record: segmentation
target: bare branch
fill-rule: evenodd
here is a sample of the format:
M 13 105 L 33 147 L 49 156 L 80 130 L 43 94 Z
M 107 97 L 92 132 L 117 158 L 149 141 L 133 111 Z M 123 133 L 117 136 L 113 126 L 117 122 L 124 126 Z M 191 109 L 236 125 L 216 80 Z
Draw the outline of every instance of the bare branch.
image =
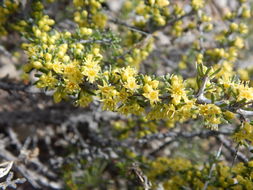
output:
M 85 44 L 91 43 L 106 44 L 110 44 L 114 41 L 112 39 L 108 39 L 96 40 L 93 39 L 89 40 L 82 40 L 78 41 L 78 43 Z
M 118 19 L 110 19 L 109 21 L 115 24 L 124 26 L 133 31 L 136 32 L 146 35 L 150 35 L 151 34 L 138 28 L 130 25 L 121 21 Z
M 242 153 L 238 151 L 234 148 L 233 148 L 231 144 L 228 140 L 223 137 L 225 136 L 220 135 L 216 138 L 221 142 L 222 142 L 224 146 L 231 154 L 231 155 L 235 155 L 237 151 L 237 156 L 238 160 L 239 160 L 245 163 L 249 161 L 248 160 L 246 156 Z
M 29 92 L 29 90 L 30 86 L 28 85 L 20 84 L 12 83 L 5 81 L 0 81 L 0 89 L 7 91 L 18 91 Z
M 209 76 L 205 76 L 203 79 L 203 81 L 199 90 L 196 96 L 198 100 L 202 98 L 203 96 L 204 98 L 204 93 L 206 86 L 207 83 L 209 78 L 207 77 Z
M 195 137 L 206 138 L 210 136 L 215 136 L 220 134 L 227 135 L 231 135 L 231 133 L 230 132 L 220 131 L 215 131 L 207 130 L 209 131 L 204 131 L 188 133 L 186 132 L 179 133 L 171 132 L 171 131 L 167 133 L 159 133 L 143 137 L 143 138 L 138 140 L 139 143 L 142 144 L 146 143 L 152 140 L 163 139 L 167 137 L 171 137 L 174 138 L 178 137 L 187 138 L 191 138 Z
M 6 181 L 0 183 L 0 188 L 4 190 L 8 188 L 9 187 L 16 189 L 17 188 L 17 184 L 21 184 L 25 182 L 27 180 L 23 178 L 18 178 L 14 180 L 13 179 L 13 172 L 11 172 L 8 174 L 8 178 L 7 176 Z
M 239 109 L 236 111 L 239 115 L 240 114 L 244 116 L 253 116 L 253 111 L 243 110 L 244 109 Z

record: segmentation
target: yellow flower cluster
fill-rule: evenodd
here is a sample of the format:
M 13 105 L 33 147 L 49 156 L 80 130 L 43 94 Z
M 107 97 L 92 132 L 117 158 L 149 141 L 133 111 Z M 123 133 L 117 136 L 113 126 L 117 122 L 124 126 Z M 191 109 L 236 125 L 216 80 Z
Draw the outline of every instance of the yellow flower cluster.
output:
M 127 68 L 123 69 L 121 74 L 123 82 L 124 82 L 124 87 L 129 90 L 129 91 L 134 92 L 139 88 L 139 85 L 137 83 L 136 79 L 135 79 L 137 72 L 135 69 L 128 66 Z
M 97 92 L 98 96 L 100 96 L 103 104 L 103 109 L 106 110 L 118 111 L 121 113 L 126 114 L 133 113 L 138 114 L 136 115 L 140 114 L 145 110 L 135 101 L 130 101 L 129 103 L 128 97 L 133 96 L 139 88 L 139 86 L 135 77 L 136 77 L 137 71 L 134 69 L 130 67 L 126 67 L 119 70 L 117 69 L 113 70 L 112 73 L 108 73 L 107 71 L 101 74 L 101 76 L 108 76 L 103 81 L 103 85 L 99 85 L 99 89 Z M 115 85 L 110 84 L 108 80 L 112 78 L 111 77 L 113 78 L 113 83 L 114 81 Z
M 8 20 L 11 16 L 13 14 L 18 10 L 19 2 L 20 1 L 14 0 L 16 1 L 8 0 L 4 0 L 4 1 L 0 3 L 0 36 L 3 36 L 8 34 L 7 30 L 6 32 L 6 27 L 9 25 Z
M 194 164 L 190 161 L 186 159 L 178 158 L 173 158 L 159 157 L 150 163 L 150 167 L 148 172 L 148 176 L 155 188 L 158 182 L 162 184 L 163 188 L 167 190 L 178 190 L 184 188 L 203 189 L 210 169 L 209 165 Z M 208 186 L 208 189 L 225 189 L 240 190 L 244 189 L 249 190 L 253 188 L 253 184 L 252 180 L 253 174 L 253 162 L 251 161 L 245 164 L 241 162 L 231 168 L 223 162 L 219 162 L 213 169 L 213 174 Z
M 203 7 L 204 5 L 204 1 L 202 0 L 192 0 L 191 3 L 192 6 L 194 10 L 197 10 Z
M 168 7 L 170 4 L 168 0 L 149 0 L 148 3 L 144 3 L 144 1 L 137 0 L 136 2 L 138 3 L 135 9 L 136 14 L 140 16 L 142 16 L 143 19 L 138 21 L 137 20 L 133 23 L 137 26 L 145 26 L 145 22 L 146 24 L 149 20 L 153 20 L 156 25 L 159 26 L 164 26 L 166 23 L 167 16 L 169 15 Z
M 145 97 L 150 101 L 151 105 L 153 105 L 158 102 L 159 102 L 159 90 L 157 90 L 159 83 L 160 82 L 156 80 L 152 80 L 151 77 L 147 76 L 145 76 L 144 79 L 145 84 L 143 88 L 144 93 L 143 94 L 144 98 Z
M 149 0 L 149 2 L 152 6 L 156 5 L 160 7 L 164 7 L 169 5 L 169 1 L 167 0 Z
M 249 86 L 249 81 L 238 81 L 240 82 L 231 81 L 231 79 L 230 78 L 226 79 L 224 78 L 219 80 L 220 84 L 222 84 L 227 94 L 231 93 L 231 90 L 234 94 L 234 98 L 235 96 L 236 101 L 242 101 L 249 102 L 253 100 L 253 88 Z
M 243 123 L 242 124 L 240 130 L 233 135 L 233 137 L 235 140 L 236 141 L 240 143 L 246 142 L 244 141 L 246 140 L 252 143 L 250 144 L 253 144 L 253 127 L 250 123 L 246 122 L 245 122 Z
M 221 109 L 217 106 L 213 104 L 208 104 L 204 105 L 199 105 L 199 114 L 204 117 L 205 121 L 209 124 L 212 124 L 217 125 L 221 123 L 219 115 L 221 114 Z
M 180 76 L 175 75 L 171 77 L 171 86 L 169 87 L 169 91 L 171 94 L 173 104 L 177 105 L 178 104 L 179 104 L 181 100 L 184 100 L 186 103 L 188 100 L 186 94 L 185 88 L 183 83 L 183 79 L 181 78 L 180 77 Z
M 99 61 L 102 57 L 99 53 L 99 49 L 96 48 L 94 51 L 94 55 L 92 54 L 88 54 L 84 61 L 84 66 L 82 66 L 82 74 L 85 76 L 87 76 L 89 82 L 92 83 L 95 81 L 98 76 L 100 69 L 101 69 L 99 65 Z M 96 55 L 97 57 L 97 58 L 93 56 Z
M 192 78 L 192 84 L 186 83 L 180 75 L 176 75 L 157 77 L 152 77 L 145 75 L 138 74 L 137 69 L 128 65 L 133 65 L 138 68 L 138 64 L 147 57 L 152 48 L 154 38 L 145 39 L 142 35 L 132 31 L 128 36 L 130 41 L 127 40 L 122 43 L 127 46 L 135 44 L 135 39 L 143 40 L 144 48 L 140 49 L 138 45 L 125 55 L 125 58 L 116 58 L 115 66 L 105 66 L 104 57 L 101 52 L 102 46 L 91 39 L 98 35 L 97 31 L 93 25 L 87 24 L 82 25 L 73 32 L 61 32 L 52 29 L 55 22 L 47 16 L 40 13 L 41 8 L 41 4 L 36 3 L 37 16 L 34 24 L 32 28 L 32 34 L 33 40 L 29 43 L 23 45 L 29 59 L 29 63 L 24 66 L 24 71 L 29 72 L 34 69 L 38 71 L 36 76 L 38 76 L 37 87 L 54 90 L 54 101 L 58 102 L 69 97 L 74 100 L 76 105 L 87 106 L 94 98 L 102 102 L 103 109 L 106 110 L 116 111 L 123 114 L 132 114 L 141 115 L 150 120 L 155 120 L 164 119 L 169 127 L 174 127 L 176 122 L 182 122 L 199 117 L 203 117 L 204 124 L 214 129 L 225 120 L 229 120 L 227 109 L 222 110 L 218 105 L 208 103 L 204 104 L 200 103 L 194 95 L 200 86 L 200 84 L 196 84 L 196 78 Z M 221 97 L 230 97 L 226 101 L 233 99 L 235 101 L 241 101 L 245 99 L 247 103 L 252 100 L 252 89 L 247 84 L 230 81 L 233 74 L 233 63 L 237 58 L 237 53 L 244 43 L 241 36 L 236 36 L 228 43 L 229 47 L 215 48 L 211 48 L 199 53 L 194 54 L 198 67 L 202 66 L 203 73 L 221 70 L 211 77 L 215 80 L 207 82 L 205 93 L 206 97 L 217 99 Z M 168 6 L 172 6 L 166 1 L 150 1 L 147 3 L 137 1 L 137 6 L 134 12 L 152 20 L 153 16 L 149 14 L 157 9 L 166 16 L 164 9 Z M 89 15 L 100 11 L 102 1 L 74 1 L 74 5 L 80 14 L 86 17 L 87 22 Z M 230 33 L 226 31 L 226 36 L 232 33 L 244 33 L 247 29 L 246 25 L 242 23 L 238 24 L 234 20 L 229 26 Z M 202 13 L 197 18 L 203 23 L 209 23 L 212 19 L 208 16 Z M 173 4 L 173 11 L 176 11 L 178 15 L 183 16 L 184 14 L 179 4 Z M 207 60 L 211 62 L 219 61 L 219 64 L 215 64 L 209 69 L 203 65 Z M 202 1 L 192 1 L 192 6 L 202 7 Z M 93 6 L 94 10 L 86 10 L 82 8 Z M 183 58 L 186 65 L 188 55 L 184 55 Z M 177 22 L 183 24 L 182 20 L 178 20 L 172 27 L 177 26 Z M 182 27 L 178 25 L 178 32 L 182 30 Z M 122 48 L 116 52 L 122 53 Z M 231 94 L 231 88 L 233 91 L 233 97 Z M 100 37 L 98 41 L 102 41 Z M 121 65 L 126 66 L 120 68 Z
M 82 85 L 85 82 L 93 83 L 97 79 L 101 69 L 99 63 L 103 56 L 100 53 L 99 46 L 90 46 L 91 48 L 87 51 L 82 43 L 73 41 L 72 42 L 71 37 L 76 37 L 77 39 L 80 34 L 83 40 L 92 34 L 92 30 L 88 28 L 78 28 L 75 33 L 65 32 L 59 32 L 51 28 L 54 24 L 54 20 L 50 19 L 47 15 L 41 15 L 36 19 L 36 24 L 32 28 L 34 39 L 31 43 L 25 43 L 21 45 L 26 51 L 29 58 L 29 63 L 24 66 L 24 71 L 29 72 L 33 69 L 39 70 L 38 79 L 36 85 L 40 88 L 45 88 L 55 90 L 54 97 L 55 102 L 59 102 L 63 99 L 65 99 L 70 95 L 78 96 L 75 105 L 86 106 L 92 101 L 92 97 L 85 89 Z
M 144 137 L 160 130 L 158 122 L 162 123 L 164 127 L 173 127 L 186 121 L 203 118 L 202 124 L 217 130 L 219 125 L 234 119 L 240 106 L 247 110 L 253 109 L 247 104 L 253 100 L 253 89 L 248 82 L 243 82 L 236 78 L 233 65 L 240 56 L 240 52 L 247 44 L 244 39 L 250 29 L 241 19 L 251 17 L 251 12 L 245 0 L 240 0 L 233 12 L 227 12 L 223 19 L 224 28 L 216 30 L 211 17 L 203 11 L 205 0 L 192 0 L 188 3 L 193 8 L 188 16 L 184 9 L 186 2 L 182 4 L 178 1 L 160 0 L 136 0 L 126 1 L 120 17 L 131 23 L 118 23 L 117 28 L 107 23 L 107 17 L 103 7 L 107 5 L 104 0 L 74 0 L 69 11 L 73 13 L 73 18 L 78 27 L 63 31 L 59 25 L 55 25 L 55 21 L 43 13 L 45 7 L 41 1 L 33 1 L 31 9 L 31 19 L 26 21 L 20 20 L 10 26 L 25 36 L 28 42 L 21 44 L 28 58 L 28 62 L 23 68 L 26 73 L 35 74 L 37 87 L 53 91 L 53 98 L 56 103 L 65 100 L 72 100 L 76 106 L 86 107 L 94 100 L 101 102 L 103 110 L 115 111 L 127 115 L 131 114 L 138 115 L 138 119 L 127 119 L 113 122 L 113 126 L 116 131 L 116 136 L 122 139 L 133 137 L 139 138 Z M 148 176 L 155 185 L 158 180 L 165 189 L 180 189 L 189 187 L 193 189 L 203 189 L 211 167 L 209 164 L 199 166 L 186 159 L 178 158 L 170 159 L 164 157 L 151 161 Z M 196 35 L 193 41 L 180 52 L 179 68 L 186 70 L 184 78 L 180 75 L 151 76 L 138 72 L 139 64 L 149 56 L 153 49 L 155 43 L 155 39 L 159 37 L 157 30 L 161 30 L 171 38 L 171 45 L 175 44 L 177 39 L 187 32 Z M 210 181 L 209 189 L 252 189 L 253 165 L 252 161 L 245 164 L 240 163 L 231 169 L 221 162 L 214 167 L 214 180 Z M 18 1 L 4 0 L 0 7 L 0 35 L 7 34 L 8 29 L 7 24 L 11 16 L 15 15 L 19 7 Z M 248 122 L 243 122 L 240 129 L 233 136 L 238 143 L 253 142 L 252 125 Z M 115 45 L 113 33 L 109 28 L 121 33 L 122 41 Z M 251 75 L 241 68 L 238 72 L 243 80 L 249 80 Z M 196 73 L 186 73 L 196 63 Z M 209 44 L 208 34 L 215 39 Z M 129 157 L 135 157 L 132 151 Z M 114 24 L 118 22 L 110 19 Z M 164 176 L 164 180 L 159 180 Z
M 245 99 L 247 103 L 248 102 L 253 100 L 253 88 L 251 87 L 249 87 L 248 83 L 244 84 L 242 83 L 238 85 L 235 85 L 235 89 L 236 89 L 238 93 L 237 100 L 239 101 Z
M 105 0 L 73 0 L 73 3 L 76 9 L 76 11 L 74 14 L 74 21 L 81 27 L 104 28 L 105 26 L 107 21 L 107 17 L 106 16 L 101 10 L 103 1 Z

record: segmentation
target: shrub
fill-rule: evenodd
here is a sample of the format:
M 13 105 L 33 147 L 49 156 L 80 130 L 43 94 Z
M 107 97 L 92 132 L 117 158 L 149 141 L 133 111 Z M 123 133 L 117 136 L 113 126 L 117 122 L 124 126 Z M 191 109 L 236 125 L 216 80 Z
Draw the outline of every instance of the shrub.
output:
M 21 80 L 51 93 L 55 103 L 66 102 L 75 106 L 88 108 L 93 112 L 100 109 L 117 113 L 117 117 L 108 122 L 108 142 L 112 137 L 117 145 L 117 156 L 113 159 L 109 153 L 102 159 L 98 156 L 80 161 L 82 166 L 78 167 L 73 163 L 63 167 L 63 178 L 70 189 L 106 189 L 110 188 L 151 189 L 253 189 L 253 165 L 249 155 L 253 140 L 252 106 L 253 100 L 253 89 L 251 81 L 252 70 L 241 66 L 242 61 L 246 59 L 251 46 L 250 39 L 252 30 L 249 26 L 251 15 L 251 2 L 246 0 L 228 1 L 226 6 L 221 6 L 215 1 L 193 0 L 189 1 L 149 0 L 128 0 L 122 1 L 120 8 L 114 10 L 112 1 L 96 0 L 87 0 L 59 1 L 55 0 L 41 1 L 18 1 L 4 0 L 0 6 L 0 33 L 2 40 L 10 40 L 12 36 L 17 36 L 18 40 L 15 44 L 15 50 L 22 49 L 26 57 L 26 64 L 20 63 L 23 70 Z M 209 152 L 210 147 L 215 148 L 217 153 Z M 102 132 L 103 122 L 99 121 L 99 127 Z

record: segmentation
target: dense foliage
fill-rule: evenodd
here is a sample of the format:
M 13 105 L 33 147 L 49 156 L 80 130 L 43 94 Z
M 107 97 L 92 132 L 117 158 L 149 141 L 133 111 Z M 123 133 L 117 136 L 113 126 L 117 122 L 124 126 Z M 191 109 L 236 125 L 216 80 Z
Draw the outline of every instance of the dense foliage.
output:
M 121 114 L 109 123 L 110 138 L 116 138 L 118 155 L 115 159 L 111 155 L 81 159 L 78 165 L 74 162 L 63 165 L 61 169 L 66 188 L 73 189 L 171 189 L 220 189 L 249 190 L 253 189 L 253 161 L 250 161 L 250 151 L 253 141 L 253 123 L 250 119 L 253 115 L 253 89 L 251 81 L 251 69 L 242 67 L 242 60 L 246 59 L 251 46 L 250 39 L 252 30 L 249 26 L 251 15 L 251 2 L 246 0 L 227 1 L 226 5 L 220 5 L 215 1 L 193 0 L 189 1 L 165 0 L 133 0 L 117 1 L 121 6 L 117 10 L 112 8 L 112 2 L 103 0 L 65 0 L 31 1 L 3 0 L 0 4 L 0 34 L 2 39 L 9 39 L 14 35 L 20 36 L 14 51 L 25 52 L 27 63 L 19 63 L 23 70 L 21 80 L 43 90 L 51 93 L 55 103 L 66 101 L 76 106 L 100 109 L 93 105 L 101 105 L 102 110 Z M 71 152 L 79 152 L 72 147 Z M 210 146 L 215 151 L 209 152 Z M 103 127 L 102 120 L 99 128 Z M 178 153 L 173 154 L 172 150 Z

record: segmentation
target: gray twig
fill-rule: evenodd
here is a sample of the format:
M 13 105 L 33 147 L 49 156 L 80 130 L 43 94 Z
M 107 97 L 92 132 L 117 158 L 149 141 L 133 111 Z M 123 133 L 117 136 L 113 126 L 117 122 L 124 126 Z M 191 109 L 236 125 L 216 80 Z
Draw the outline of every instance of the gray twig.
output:
M 224 146 L 231 154 L 232 155 L 237 155 L 238 160 L 239 160 L 245 163 L 249 161 L 248 160 L 246 156 L 242 153 L 238 151 L 234 148 L 233 147 L 231 144 L 231 142 L 230 142 L 221 135 L 220 135 L 216 138 L 221 142 L 222 142 Z
M 226 135 L 231 135 L 231 133 L 230 132 L 220 131 L 215 131 L 207 130 L 209 131 L 192 132 L 193 133 L 186 132 L 178 133 L 174 132 L 162 133 L 153 134 L 148 136 L 146 136 L 138 140 L 138 143 L 143 144 L 148 142 L 152 140 L 168 138 L 167 137 L 177 138 L 176 137 L 190 138 L 197 137 L 197 136 L 202 138 L 206 138 L 210 136 L 213 136 L 221 134 Z
M 0 183 L 0 188 L 4 190 L 8 188 L 9 187 L 16 189 L 17 188 L 17 184 L 21 184 L 27 181 L 26 180 L 25 178 L 18 178 L 14 180 L 13 179 L 13 172 L 10 172 L 7 177 L 6 180 L 6 181 Z
M 206 190 L 210 182 L 210 180 L 212 176 L 213 171 L 216 166 L 216 162 L 219 157 L 220 157 L 223 144 L 222 142 L 221 144 L 218 151 L 217 150 L 217 154 L 216 154 L 214 162 L 213 162 L 209 171 L 208 179 L 206 180 L 204 186 L 202 190 Z
M 138 28 L 130 25 L 121 21 L 118 19 L 110 19 L 109 21 L 115 24 L 124 26 L 133 31 L 136 32 L 146 35 L 150 35 L 151 34 Z

